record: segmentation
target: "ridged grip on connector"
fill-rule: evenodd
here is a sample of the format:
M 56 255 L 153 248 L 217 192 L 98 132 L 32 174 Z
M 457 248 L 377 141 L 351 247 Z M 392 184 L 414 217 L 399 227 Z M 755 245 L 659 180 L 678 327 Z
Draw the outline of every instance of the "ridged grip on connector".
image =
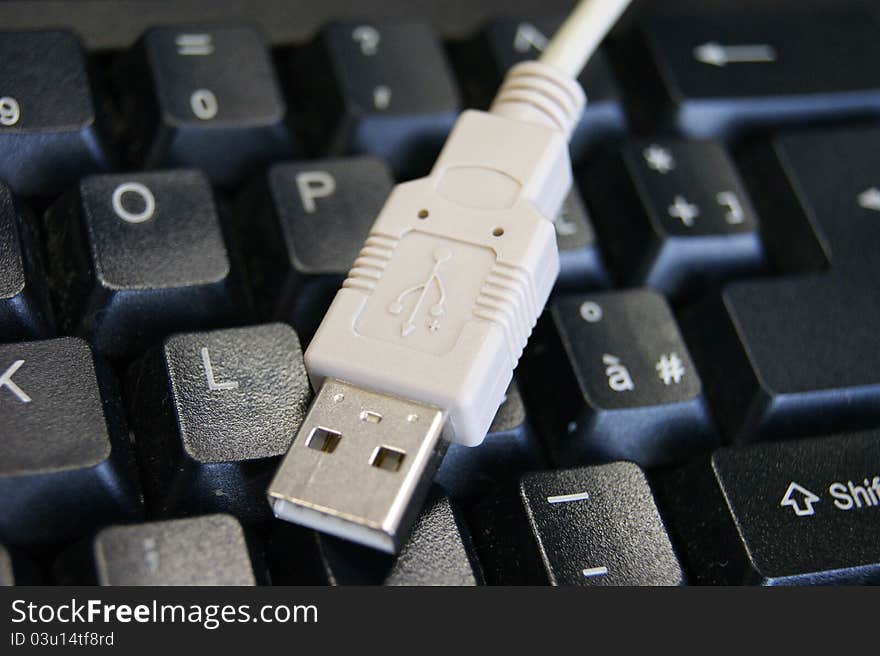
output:
M 519 63 L 509 70 L 490 110 L 494 114 L 528 122 L 537 123 L 558 129 L 568 140 L 574 127 L 580 119 L 586 102 L 586 97 L 579 83 L 561 71 L 549 65 L 536 61 Z

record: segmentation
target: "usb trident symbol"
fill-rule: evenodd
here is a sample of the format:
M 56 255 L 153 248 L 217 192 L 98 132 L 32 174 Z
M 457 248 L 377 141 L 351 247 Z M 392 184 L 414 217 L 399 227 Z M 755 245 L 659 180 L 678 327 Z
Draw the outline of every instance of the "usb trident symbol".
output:
M 439 274 L 439 270 L 442 264 L 450 260 L 453 254 L 449 248 L 441 247 L 433 252 L 434 265 L 428 277 L 424 282 L 406 289 L 389 305 L 388 310 L 392 315 L 400 315 L 403 311 L 403 301 L 412 294 L 419 293 L 418 298 L 411 312 L 401 325 L 401 337 L 408 337 L 416 328 L 415 319 L 426 298 L 432 283 L 436 286 L 439 298 L 429 309 L 429 313 L 432 319 L 428 324 L 428 329 L 432 332 L 436 332 L 439 328 L 439 317 L 443 315 L 446 293 L 445 288 Z

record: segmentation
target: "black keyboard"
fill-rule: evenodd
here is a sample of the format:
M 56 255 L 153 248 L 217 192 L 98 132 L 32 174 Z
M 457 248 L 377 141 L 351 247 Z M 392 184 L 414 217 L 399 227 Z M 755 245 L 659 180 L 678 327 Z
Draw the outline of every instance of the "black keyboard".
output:
M 475 585 L 482 584 L 619 585 L 880 583 L 880 74 L 880 11 L 870 2 L 637 2 L 580 76 L 590 102 L 571 142 L 576 184 L 555 223 L 563 266 L 556 290 L 534 333 L 483 447 L 450 447 L 410 539 L 395 558 L 271 518 L 264 492 L 313 398 L 301 356 L 393 184 L 425 174 L 462 108 L 485 108 L 508 67 L 538 54 L 572 3 L 563 1 L 383 2 L 366 7 L 348 2 L 145 2 L 141 4 L 89 1 L 0 3 L 0 584 L 199 585 Z

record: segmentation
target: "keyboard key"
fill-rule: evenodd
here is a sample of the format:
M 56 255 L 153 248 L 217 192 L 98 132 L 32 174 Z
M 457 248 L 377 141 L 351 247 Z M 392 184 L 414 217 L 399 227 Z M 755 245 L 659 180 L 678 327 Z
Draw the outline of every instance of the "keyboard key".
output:
M 878 21 L 872 14 L 816 12 L 805 14 L 725 15 L 657 18 L 645 23 L 638 48 L 628 47 L 627 69 L 636 73 L 631 79 L 633 96 L 645 102 L 636 113 L 667 117 L 679 132 L 695 138 L 725 138 L 753 128 L 764 128 L 785 123 L 844 118 L 880 112 L 880 71 L 863 63 L 880 58 L 880 44 L 877 40 Z
M 877 430 L 810 440 L 797 440 L 723 449 L 715 453 L 708 464 L 704 459 L 697 471 L 683 470 L 662 485 L 672 524 L 688 557 L 687 564 L 699 583 L 783 585 L 798 584 L 880 584 L 880 434 Z
M 351 157 L 298 163 L 277 164 L 270 169 L 267 176 L 246 192 L 240 200 L 237 227 L 237 239 L 245 251 L 251 284 L 254 288 L 260 313 L 267 318 L 289 320 L 306 340 L 312 335 L 358 254 L 393 185 L 389 171 L 380 160 L 370 157 Z
M 768 247 L 783 270 L 810 271 L 809 275 L 731 284 L 718 298 L 686 320 L 686 329 L 705 377 L 709 399 L 727 436 L 736 441 L 829 433 L 880 426 L 880 351 L 876 347 L 880 323 L 880 305 L 875 301 L 880 280 L 880 265 L 874 245 L 880 242 L 880 181 L 876 173 L 880 165 L 880 129 L 823 131 L 780 138 L 770 145 L 745 154 L 741 169 L 748 178 L 760 214 L 774 217 L 766 232 Z
M 15 586 L 15 579 L 11 559 L 7 550 L 0 544 L 0 587 Z
M 0 539 L 10 544 L 43 543 L 79 536 L 104 523 L 132 518 L 138 514 L 140 504 L 127 432 L 106 371 L 97 369 L 89 345 L 75 337 L 47 341 L 0 345 L 0 414 L 4 419 L 0 432 L 0 496 L 4 501 L 4 510 L 0 515 Z
M 130 126 L 134 160 L 147 167 L 191 167 L 201 169 L 218 182 L 231 182 L 245 175 L 257 165 L 289 155 L 292 147 L 286 120 L 286 109 L 266 46 L 259 32 L 249 27 L 188 28 L 184 29 L 166 27 L 149 30 L 117 72 L 119 91 Z
M 286 452 L 307 411 L 311 393 L 297 336 L 291 328 L 280 323 L 261 326 L 175 335 L 134 365 L 128 376 L 131 413 L 148 507 L 152 513 L 162 516 L 183 513 L 229 512 L 244 520 L 266 519 L 271 516 L 265 493 L 280 456 Z
M 580 195 L 576 189 L 572 189 L 566 198 L 559 213 L 554 221 L 556 231 L 560 262 L 560 270 L 556 285 L 558 289 L 587 289 L 607 286 L 608 281 L 602 255 L 599 249 L 591 221 Z
M 582 296 L 563 297 L 554 302 L 530 345 L 525 371 L 521 377 L 533 406 L 535 419 L 556 463 L 566 465 L 629 459 L 645 467 L 679 461 L 696 451 L 714 448 L 717 443 L 704 400 L 701 381 L 667 304 L 660 295 L 642 289 Z
M 597 161 L 583 178 L 594 211 L 595 220 L 610 262 L 621 280 L 629 284 L 650 286 L 674 297 L 696 292 L 711 282 L 759 271 L 765 261 L 757 216 L 729 157 L 721 146 L 713 142 L 696 142 L 663 139 L 631 141 L 619 151 Z
M 252 586 L 256 584 L 254 569 L 243 529 L 233 517 L 218 514 L 189 518 L 106 528 L 96 536 L 90 546 L 88 568 L 84 571 L 66 574 L 77 577 L 88 576 L 94 584 L 105 586 Z M 70 566 L 72 559 L 63 565 Z
M 562 17 L 532 21 L 507 19 L 492 21 L 475 41 L 462 47 L 456 59 L 460 77 L 465 81 L 470 107 L 488 108 L 508 69 L 518 63 L 538 57 L 562 22 Z M 588 101 L 581 120 L 574 130 L 571 141 L 572 158 L 577 160 L 595 143 L 625 133 L 627 124 L 620 91 L 604 51 L 600 50 L 594 54 L 579 79 L 587 95 Z
M 460 109 L 460 100 L 440 41 L 429 25 L 421 23 L 361 23 L 347 22 L 328 25 L 314 43 L 294 56 L 291 75 L 296 99 L 302 109 L 301 124 L 310 134 L 310 141 L 318 151 L 339 154 L 348 152 L 373 154 L 387 161 L 398 176 L 409 177 L 426 173 L 433 163 Z
M 224 242 L 211 190 L 202 172 L 181 170 L 168 172 L 123 174 L 90 177 L 58 201 L 48 212 L 45 221 L 56 305 L 64 331 L 88 338 L 97 350 L 116 359 L 134 356 L 172 332 L 247 321 L 247 306 L 242 300 L 238 280 Z
M 450 444 L 434 480 L 459 503 L 464 499 L 473 499 L 498 490 L 502 486 L 514 487 L 524 472 L 546 468 L 546 461 L 535 434 L 529 425 L 525 407 L 515 379 L 511 384 L 483 443 L 477 448 L 456 444 Z
M 435 488 L 424 507 L 407 542 L 396 557 L 336 538 L 295 527 L 281 527 L 269 552 L 275 556 L 273 578 L 274 584 L 384 585 L 391 586 L 474 586 L 482 583 L 481 569 L 473 549 L 468 531 L 458 517 L 457 509 Z
M 0 341 L 14 341 L 20 339 L 46 337 L 51 333 L 52 319 L 48 301 L 48 288 L 46 284 L 42 255 L 33 217 L 20 205 L 16 202 L 8 188 L 0 182 Z
M 58 31 L 24 31 L 20 32 L 0 32 L 0 159 L 0 177 L 18 193 L 29 196 L 54 194 L 83 175 L 103 170 L 109 166 L 100 130 L 82 46 L 73 33 Z
M 631 463 L 618 462 L 605 465 L 560 471 L 534 473 L 525 476 L 521 484 L 521 497 L 533 537 L 538 546 L 547 578 L 552 585 L 682 585 L 684 576 L 654 501 L 653 495 L 644 474 L 639 467 Z

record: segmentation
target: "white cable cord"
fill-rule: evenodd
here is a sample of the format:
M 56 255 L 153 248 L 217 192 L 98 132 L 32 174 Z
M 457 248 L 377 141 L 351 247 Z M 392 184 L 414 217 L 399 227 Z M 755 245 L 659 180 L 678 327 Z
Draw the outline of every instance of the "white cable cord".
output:
M 581 0 L 557 32 L 541 56 L 540 61 L 556 68 L 574 78 L 578 76 L 603 39 L 614 25 L 630 3 L 630 0 Z

